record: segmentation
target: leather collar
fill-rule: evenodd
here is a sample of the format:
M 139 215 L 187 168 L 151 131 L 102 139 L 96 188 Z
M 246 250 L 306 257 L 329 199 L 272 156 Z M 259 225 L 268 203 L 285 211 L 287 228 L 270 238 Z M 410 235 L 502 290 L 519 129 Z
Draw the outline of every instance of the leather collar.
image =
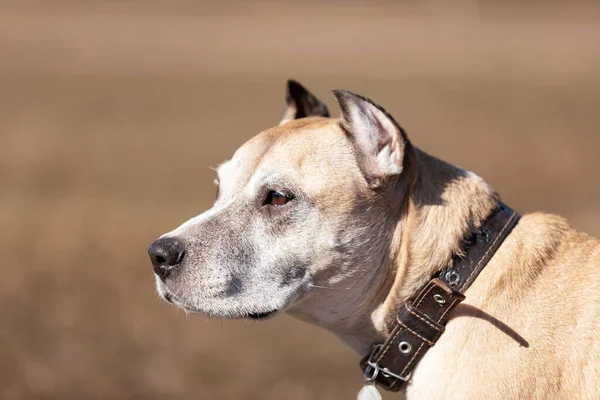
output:
M 520 218 L 519 214 L 500 202 L 483 223 L 467 240 L 463 249 L 463 257 L 455 256 L 449 266 L 443 269 L 417 291 L 399 311 L 389 335 L 385 342 L 374 346 L 371 353 L 362 359 L 360 365 L 364 372 L 366 382 L 373 382 L 390 391 L 399 391 L 410 378 L 412 371 L 425 354 L 437 341 L 443 333 L 451 311 L 465 299 L 464 292 L 477 277 L 518 222 Z

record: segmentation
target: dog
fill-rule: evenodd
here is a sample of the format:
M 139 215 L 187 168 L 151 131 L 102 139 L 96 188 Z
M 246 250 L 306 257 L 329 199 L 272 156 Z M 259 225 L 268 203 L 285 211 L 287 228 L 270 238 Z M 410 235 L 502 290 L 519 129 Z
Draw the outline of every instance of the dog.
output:
M 217 167 L 218 194 L 213 207 L 159 238 L 148 248 L 160 296 L 188 311 L 216 317 L 264 319 L 281 311 L 330 330 L 361 355 L 371 353 L 374 344 L 381 343 L 389 336 L 398 311 L 416 291 L 463 251 L 464 238 L 486 220 L 499 201 L 499 195 L 481 177 L 438 159 L 413 146 L 404 130 L 385 109 L 366 98 L 341 89 L 333 92 L 341 110 L 341 118 L 330 118 L 328 108 L 298 82 L 288 81 L 287 107 L 280 124 L 257 135 L 238 149 L 230 160 Z M 572 229 L 563 218 L 547 213 L 524 214 L 467 291 L 465 300 L 450 313 L 445 331 L 417 364 L 403 389 L 407 399 L 599 399 L 600 391 L 600 241 Z

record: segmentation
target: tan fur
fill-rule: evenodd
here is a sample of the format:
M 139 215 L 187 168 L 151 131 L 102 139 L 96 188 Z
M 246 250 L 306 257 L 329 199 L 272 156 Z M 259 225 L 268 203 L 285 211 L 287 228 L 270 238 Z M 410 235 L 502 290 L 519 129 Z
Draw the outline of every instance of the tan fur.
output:
M 595 399 L 600 395 L 600 335 L 596 332 L 600 325 L 600 245 L 597 240 L 575 231 L 562 218 L 547 214 L 526 214 L 466 294 L 467 299 L 454 313 L 445 333 L 436 345 L 424 358 L 416 369 L 406 394 L 409 399 Z M 364 347 L 379 341 L 388 333 L 389 322 L 398 307 L 437 270 L 447 264 L 468 230 L 480 224 L 492 208 L 498 195 L 480 178 L 416 150 L 414 162 L 418 177 L 409 198 L 408 210 L 398 227 L 390 264 L 380 286 L 370 293 L 365 293 L 365 308 L 370 310 L 375 333 L 366 327 L 359 328 L 357 335 Z M 345 336 L 347 327 L 328 326 L 333 331 Z M 344 197 L 332 186 L 328 198 Z M 386 294 L 384 302 L 373 308 L 372 304 L 381 302 L 382 292 Z M 334 171 L 321 172 L 325 177 Z
M 159 292 L 175 294 L 175 303 L 189 310 L 222 316 L 239 317 L 279 306 L 298 318 L 330 329 L 362 356 L 387 336 L 396 311 L 414 292 L 461 251 L 461 241 L 490 214 L 499 197 L 479 176 L 434 158 L 411 145 L 402 130 L 385 110 L 364 98 L 339 90 L 335 94 L 342 107 L 343 119 L 313 117 L 289 120 L 294 113 L 288 112 L 280 125 L 256 136 L 238 150 L 232 159 L 218 168 L 221 194 L 213 208 L 168 234 L 195 245 L 188 248 L 189 260 L 178 276 L 157 282 Z M 407 399 L 600 399 L 600 248 L 600 241 L 574 231 L 562 217 L 538 213 L 525 215 L 466 293 L 466 299 L 452 314 L 445 333 L 418 364 L 406 389 Z M 292 207 L 272 218 L 265 217 L 260 195 L 262 187 L 270 184 L 273 175 L 285 178 L 286 190 L 303 194 L 296 204 L 305 214 Z M 228 254 L 236 247 L 242 247 L 249 241 L 267 255 L 251 266 Z M 307 274 L 290 286 L 276 284 L 281 272 L 300 263 L 307 265 Z M 227 298 L 220 289 L 237 269 L 245 274 L 243 289 Z M 287 104 L 305 104 L 306 91 L 297 89 L 302 93 Z M 311 107 L 304 110 L 327 110 L 310 94 Z M 375 137 L 378 131 L 389 136 Z M 269 243 L 260 242 L 268 235 Z

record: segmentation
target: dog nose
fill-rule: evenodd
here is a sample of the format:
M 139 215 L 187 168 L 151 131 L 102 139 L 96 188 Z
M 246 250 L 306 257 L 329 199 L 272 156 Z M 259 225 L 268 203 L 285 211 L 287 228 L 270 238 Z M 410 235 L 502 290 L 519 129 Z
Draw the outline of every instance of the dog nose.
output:
M 154 271 L 159 278 L 164 281 L 176 267 L 180 265 L 185 255 L 185 249 L 183 244 L 178 238 L 165 237 L 157 240 L 150 245 L 148 251 L 153 267 Z

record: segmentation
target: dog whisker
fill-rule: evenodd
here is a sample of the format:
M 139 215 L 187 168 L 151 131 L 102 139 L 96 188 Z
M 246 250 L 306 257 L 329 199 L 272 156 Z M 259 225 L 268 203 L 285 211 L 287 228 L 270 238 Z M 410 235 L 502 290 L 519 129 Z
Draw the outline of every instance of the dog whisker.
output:
M 338 290 L 338 288 L 335 288 L 322 286 L 310 284 L 308 286 L 311 288 L 327 289 L 332 290 Z

